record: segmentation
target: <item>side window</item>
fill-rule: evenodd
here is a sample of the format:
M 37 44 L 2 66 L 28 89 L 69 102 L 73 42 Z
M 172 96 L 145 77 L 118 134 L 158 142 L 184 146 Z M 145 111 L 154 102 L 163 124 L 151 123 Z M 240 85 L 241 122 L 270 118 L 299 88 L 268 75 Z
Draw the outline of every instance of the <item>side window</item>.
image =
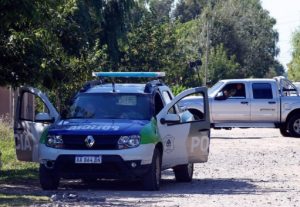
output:
M 47 107 L 42 100 L 38 97 L 30 93 L 26 92 L 24 93 L 23 93 L 21 101 L 20 115 L 20 119 L 30 121 L 35 121 L 35 116 L 39 113 L 46 112 L 44 113 L 49 113 L 49 111 Z
M 163 102 L 160 95 L 158 94 L 160 93 L 156 93 L 155 98 L 154 96 L 154 101 L 155 107 L 154 105 L 155 109 L 155 117 L 163 108 L 164 107 Z
M 253 98 L 256 99 L 273 99 L 272 88 L 270 83 L 253 83 L 252 86 L 253 94 Z
M 204 120 L 205 118 L 205 111 L 204 104 L 203 99 L 204 101 L 204 95 L 201 93 L 193 93 L 195 94 L 191 94 L 185 97 L 179 101 L 179 106 L 184 110 L 180 113 L 181 123 L 186 123 L 194 121 Z
M 227 98 L 246 98 L 245 85 L 244 83 L 229 83 L 231 84 L 227 84 L 221 91 L 224 97 Z
M 172 98 L 171 97 L 171 96 L 168 91 L 163 91 L 162 96 L 163 94 L 164 101 L 165 99 L 166 104 L 170 103 Z M 176 105 L 174 106 L 173 107 L 169 109 L 168 113 L 176 114 Z

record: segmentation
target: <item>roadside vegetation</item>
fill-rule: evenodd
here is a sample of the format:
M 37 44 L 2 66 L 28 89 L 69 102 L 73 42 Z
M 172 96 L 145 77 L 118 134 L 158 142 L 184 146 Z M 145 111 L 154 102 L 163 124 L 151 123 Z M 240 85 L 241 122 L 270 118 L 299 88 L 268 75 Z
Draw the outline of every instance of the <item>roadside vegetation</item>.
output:
M 0 171 L 0 185 L 3 185 L 0 189 L 0 206 L 26 206 L 34 204 L 41 204 L 49 201 L 49 197 L 45 196 L 33 195 L 20 195 L 19 193 L 9 192 L 5 192 L 5 185 L 17 185 L 21 184 L 26 185 L 26 183 L 38 183 L 37 178 L 38 172 L 38 168 L 37 164 L 23 162 L 17 161 L 16 156 L 14 142 L 13 131 L 9 123 L 0 119 L 0 151 L 2 155 L 0 159 L 2 164 Z
M 0 173 L 0 183 L 7 183 L 19 181 L 22 181 L 30 179 L 37 179 L 38 172 L 38 168 L 37 164 L 33 163 L 21 162 L 17 160 L 16 156 L 14 139 L 13 134 L 13 130 L 9 124 L 5 122 L 0 119 L 0 143 L 1 159 L 2 165 Z

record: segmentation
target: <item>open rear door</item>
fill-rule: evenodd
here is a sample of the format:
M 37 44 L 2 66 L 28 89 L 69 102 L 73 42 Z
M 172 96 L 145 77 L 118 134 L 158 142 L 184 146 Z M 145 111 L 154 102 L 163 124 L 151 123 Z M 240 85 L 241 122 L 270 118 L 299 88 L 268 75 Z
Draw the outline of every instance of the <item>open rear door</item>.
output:
M 177 96 L 168 104 L 163 108 L 157 116 L 157 122 L 159 134 L 163 141 L 164 148 L 163 157 L 163 168 L 174 167 L 172 166 L 191 163 L 207 162 L 210 140 L 210 124 L 207 91 L 208 90 L 204 87 L 195 88 L 189 89 L 181 93 Z M 189 96 L 197 97 L 199 100 L 198 108 L 189 109 L 188 106 L 180 108 L 178 104 L 183 98 L 188 99 Z
M 16 108 L 14 124 L 14 131 L 17 159 L 23 161 L 38 162 L 38 150 L 39 142 L 41 135 L 45 129 L 59 118 L 59 114 L 55 108 L 50 102 L 46 95 L 39 90 L 31 87 L 20 87 Z

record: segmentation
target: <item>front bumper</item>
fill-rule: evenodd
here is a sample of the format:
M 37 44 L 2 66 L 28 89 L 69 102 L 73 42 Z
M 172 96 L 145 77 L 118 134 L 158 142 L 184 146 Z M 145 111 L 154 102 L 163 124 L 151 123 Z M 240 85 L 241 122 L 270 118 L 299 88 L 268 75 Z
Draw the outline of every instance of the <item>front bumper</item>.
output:
M 143 177 L 148 171 L 151 164 L 141 165 L 141 160 L 124 161 L 120 156 L 116 155 L 102 155 L 102 164 L 75 164 L 75 155 L 59 155 L 56 161 L 53 161 L 53 168 L 48 170 L 53 170 L 59 177 L 68 179 L 87 178 L 95 178 L 118 179 L 137 179 Z
M 141 165 L 151 164 L 153 155 L 155 144 L 142 144 L 139 146 L 135 148 L 126 149 L 118 150 L 73 150 L 57 149 L 48 147 L 44 144 L 40 144 L 39 149 L 39 162 L 43 164 L 43 160 L 53 160 L 53 161 L 57 160 L 60 155 L 92 155 L 111 156 L 115 155 L 121 157 L 122 160 L 126 161 L 137 160 L 141 160 Z

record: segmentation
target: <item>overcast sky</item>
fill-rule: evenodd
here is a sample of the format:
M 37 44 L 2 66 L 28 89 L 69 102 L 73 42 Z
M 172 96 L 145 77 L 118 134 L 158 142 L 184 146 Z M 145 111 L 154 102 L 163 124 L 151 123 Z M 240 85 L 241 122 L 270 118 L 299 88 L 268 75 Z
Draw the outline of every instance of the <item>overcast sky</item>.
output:
M 278 59 L 283 65 L 287 70 L 287 65 L 291 60 L 291 51 L 292 53 L 291 44 L 291 40 L 293 32 L 300 27 L 300 0 L 261 0 L 263 7 L 269 11 L 271 16 L 277 20 L 277 23 L 275 27 L 279 33 L 279 41 L 278 46 L 281 52 L 278 57 Z

